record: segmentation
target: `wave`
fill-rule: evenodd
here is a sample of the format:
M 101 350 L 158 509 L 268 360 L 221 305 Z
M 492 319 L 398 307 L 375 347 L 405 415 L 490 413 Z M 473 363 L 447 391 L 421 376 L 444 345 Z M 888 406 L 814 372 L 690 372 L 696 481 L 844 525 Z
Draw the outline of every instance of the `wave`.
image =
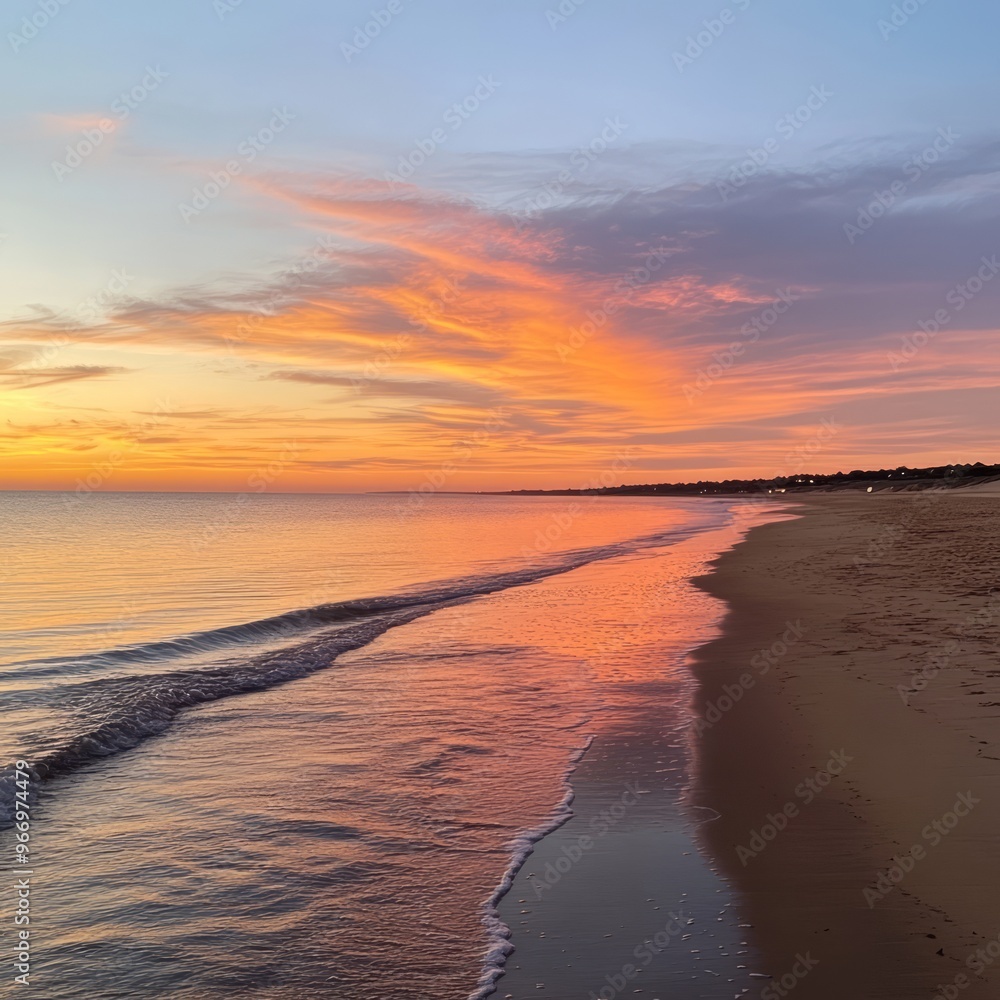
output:
M 40 782 L 128 749 L 165 730 L 177 714 L 187 708 L 234 695 L 260 691 L 307 676 L 330 665 L 341 654 L 365 646 L 389 629 L 436 610 L 436 606 L 409 609 L 345 628 L 291 648 L 209 668 L 90 681 L 63 687 L 54 691 L 50 705 L 83 723 L 80 730 L 56 747 L 35 755 L 23 753 L 30 765 L 31 787 L 36 793 Z M 10 827 L 12 820 L 14 800 L 14 766 L 10 765 L 0 770 L 0 830 Z
M 510 862 L 495 890 L 483 906 L 482 923 L 486 930 L 488 943 L 482 972 L 476 988 L 467 1000 L 484 1000 L 496 991 L 498 981 L 505 973 L 506 959 L 516 950 L 511 941 L 512 931 L 499 915 L 499 904 L 510 890 L 517 875 L 534 850 L 536 844 L 562 826 L 573 817 L 572 804 L 576 796 L 570 778 L 590 748 L 595 738 L 590 734 L 582 747 L 572 753 L 563 780 L 566 793 L 547 821 L 541 825 L 520 834 L 508 845 L 512 853 Z
M 182 636 L 69 657 L 62 656 L 25 660 L 16 664 L 16 677 L 64 676 L 88 668 L 152 663 L 212 652 L 250 643 L 288 639 L 335 625 L 342 625 L 393 612 L 440 605 L 449 601 L 485 595 L 569 571 L 591 562 L 614 557 L 643 548 L 661 545 L 692 535 L 692 529 L 688 527 L 635 538 L 627 541 L 564 552 L 543 562 L 513 570 L 441 581 L 395 594 L 319 604 L 244 623 L 223 626 Z
M 143 740 L 163 732 L 179 712 L 197 705 L 235 695 L 265 690 L 330 667 L 338 655 L 367 645 L 388 630 L 445 607 L 570 571 L 582 566 L 688 538 L 703 526 L 670 530 L 617 543 L 560 553 L 544 562 L 507 571 L 444 581 L 399 594 L 313 606 L 251 622 L 136 646 L 123 647 L 70 660 L 31 661 L 57 675 L 70 674 L 81 665 L 129 665 L 209 651 L 264 638 L 299 637 L 300 641 L 279 649 L 226 660 L 215 666 L 90 680 L 57 686 L 45 693 L 50 705 L 77 726 L 53 743 L 53 734 L 46 735 L 44 751 L 21 750 L 19 757 L 30 762 L 35 793 L 43 781 L 139 745 Z M 0 831 L 10 827 L 13 818 L 15 772 L 12 764 L 0 769 Z M 31 674 L 19 666 L 15 677 Z
M 17 675 L 23 677 L 64 675 L 66 668 L 78 670 L 82 667 L 152 663 L 190 655 L 207 653 L 233 646 L 265 641 L 278 641 L 334 625 L 343 625 L 397 611 L 405 611 L 443 603 L 455 599 L 488 593 L 488 578 L 474 579 L 467 582 L 457 581 L 420 592 L 346 601 L 299 609 L 250 622 L 226 626 L 169 639 L 124 646 L 76 657 L 52 657 L 23 661 L 18 666 Z

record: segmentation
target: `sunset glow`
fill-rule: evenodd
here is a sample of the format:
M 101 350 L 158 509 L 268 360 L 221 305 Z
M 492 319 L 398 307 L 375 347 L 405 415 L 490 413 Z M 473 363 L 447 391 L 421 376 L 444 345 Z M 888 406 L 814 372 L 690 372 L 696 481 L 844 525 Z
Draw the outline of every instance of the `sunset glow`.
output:
M 422 116 L 424 124 L 328 151 L 309 119 L 313 97 L 289 110 L 279 88 L 246 120 L 259 123 L 238 143 L 207 136 L 212 110 L 196 107 L 178 48 L 175 68 L 118 67 L 134 98 L 105 100 L 103 84 L 12 115 L 24 170 L 47 166 L 24 195 L 44 224 L 30 228 L 15 205 L 0 254 L 12 280 L 5 293 L 0 362 L 3 414 L 0 450 L 7 488 L 328 491 L 513 488 L 581 486 L 613 468 L 616 482 L 642 483 L 989 458 L 1000 376 L 996 339 L 996 147 L 963 129 L 953 141 L 909 120 L 900 138 L 859 148 L 836 106 L 802 105 L 820 124 L 796 124 L 795 151 L 755 167 L 754 150 L 778 148 L 777 138 L 737 148 L 703 138 L 682 148 L 683 126 L 632 127 L 637 116 L 601 105 L 594 128 L 563 148 L 514 150 L 500 123 L 524 104 L 509 73 L 485 90 L 473 74 L 456 111 Z M 405 31 L 401 18 L 383 47 L 328 67 L 334 81 L 359 80 L 393 57 Z M 200 28 L 214 46 L 262 29 L 249 11 L 233 11 Z M 23 54 L 22 69 L 43 74 L 70 42 L 53 27 Z M 916 170 L 903 204 L 863 221 L 874 195 Z M 725 72 L 706 56 L 683 74 Z M 194 131 L 179 137 L 174 117 L 183 110 Z M 48 165 L 74 163 L 68 177 Z

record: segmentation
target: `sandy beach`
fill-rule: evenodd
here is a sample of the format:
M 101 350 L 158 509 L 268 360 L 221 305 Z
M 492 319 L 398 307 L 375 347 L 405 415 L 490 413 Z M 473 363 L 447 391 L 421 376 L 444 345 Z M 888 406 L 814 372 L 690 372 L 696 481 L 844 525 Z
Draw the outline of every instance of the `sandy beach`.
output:
M 744 542 L 722 556 L 699 585 L 729 605 L 722 636 L 700 649 L 694 658 L 699 687 L 694 804 L 715 809 L 721 818 L 702 827 L 704 844 L 739 890 L 742 908 L 772 980 L 760 995 L 808 998 L 994 998 L 1000 983 L 1000 855 L 995 848 L 1000 821 L 1000 686 L 997 660 L 998 596 L 997 498 L 987 490 L 796 498 L 797 519 L 756 527 Z

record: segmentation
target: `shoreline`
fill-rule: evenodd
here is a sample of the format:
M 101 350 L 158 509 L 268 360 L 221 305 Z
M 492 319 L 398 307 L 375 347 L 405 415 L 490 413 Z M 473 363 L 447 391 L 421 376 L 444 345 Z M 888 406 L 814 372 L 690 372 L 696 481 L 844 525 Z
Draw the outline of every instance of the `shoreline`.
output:
M 583 668 L 600 676 L 593 713 L 585 726 L 593 744 L 571 772 L 572 814 L 536 843 L 496 910 L 511 934 L 511 946 L 494 994 L 502 1000 L 551 997 L 555 1000 L 613 1000 L 636 993 L 657 1000 L 727 1000 L 760 984 L 764 975 L 732 886 L 698 842 L 697 831 L 711 814 L 690 808 L 685 798 L 692 779 L 689 740 L 693 719 L 690 706 L 697 684 L 686 664 L 694 650 L 718 633 L 725 607 L 690 584 L 751 523 L 759 523 L 758 511 L 751 509 L 735 519 L 658 550 L 655 558 L 635 557 L 580 571 L 572 586 L 592 589 L 613 628 L 592 650 Z M 615 609 L 626 593 L 635 598 Z
M 1000 607 L 989 595 L 1000 557 L 994 534 L 996 498 L 948 493 L 872 497 L 813 496 L 794 500 L 796 519 L 762 525 L 713 562 L 712 572 L 694 582 L 728 607 L 720 634 L 691 657 L 696 680 L 695 783 L 691 804 L 716 809 L 721 818 L 702 827 L 702 842 L 737 888 L 769 974 L 801 999 L 934 997 L 943 986 L 976 1000 L 996 995 L 1000 962 L 974 957 L 1000 933 L 994 902 L 1000 874 L 995 844 L 1000 814 L 1000 742 L 990 739 L 1000 708 L 994 644 Z

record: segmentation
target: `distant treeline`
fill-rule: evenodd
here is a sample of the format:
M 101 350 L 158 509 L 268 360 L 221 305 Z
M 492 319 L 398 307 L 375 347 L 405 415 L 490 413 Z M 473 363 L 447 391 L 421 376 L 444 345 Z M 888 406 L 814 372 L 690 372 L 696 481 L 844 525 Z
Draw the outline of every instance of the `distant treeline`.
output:
M 899 467 L 894 469 L 858 470 L 830 474 L 806 473 L 769 479 L 743 479 L 635 485 L 588 489 L 545 490 L 518 490 L 509 492 L 516 495 L 569 494 L 634 495 L 664 494 L 685 495 L 775 492 L 799 492 L 868 488 L 908 488 L 915 489 L 936 486 L 956 487 L 1000 476 L 1000 464 L 988 465 L 979 462 L 972 464 L 959 464 L 922 468 Z

